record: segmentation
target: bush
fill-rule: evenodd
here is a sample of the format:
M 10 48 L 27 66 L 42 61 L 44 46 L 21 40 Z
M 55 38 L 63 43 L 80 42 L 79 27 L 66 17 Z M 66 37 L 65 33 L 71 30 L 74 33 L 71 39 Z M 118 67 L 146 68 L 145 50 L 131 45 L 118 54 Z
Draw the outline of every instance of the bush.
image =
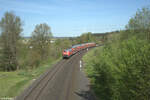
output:
M 92 84 L 95 91 L 98 95 L 101 100 L 146 100 L 150 99 L 150 92 L 149 88 L 150 88 L 150 61 L 149 63 L 150 57 L 150 44 L 145 40 L 138 39 L 134 37 L 130 39 L 122 41 L 121 43 L 117 43 L 109 44 L 103 47 L 98 48 L 87 54 L 84 58 L 86 68 L 85 70 L 88 75 L 91 79 Z M 92 54 L 94 56 L 96 56 L 91 58 Z M 98 54 L 94 54 L 95 51 Z M 90 58 L 87 57 L 91 56 L 90 57 Z

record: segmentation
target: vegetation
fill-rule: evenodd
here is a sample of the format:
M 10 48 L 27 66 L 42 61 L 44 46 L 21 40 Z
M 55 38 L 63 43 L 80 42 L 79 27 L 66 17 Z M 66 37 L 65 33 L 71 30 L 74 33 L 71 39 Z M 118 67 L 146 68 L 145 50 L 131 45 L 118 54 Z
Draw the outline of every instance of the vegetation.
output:
M 16 96 L 20 94 L 24 89 L 25 88 L 38 77 L 40 76 L 38 75 L 40 75 L 54 64 L 59 60 L 61 59 L 55 60 L 51 59 L 53 60 L 49 60 L 47 63 L 39 65 L 40 66 L 36 68 L 36 69 L 28 71 L 23 69 L 17 71 L 7 72 L 0 72 L 0 98 L 5 98 L 3 97 L 11 98 Z
M 1 52 L 2 52 L 0 64 L 1 64 L 0 67 L 2 70 L 7 71 L 15 70 L 19 68 L 17 59 L 18 55 L 17 53 L 18 49 L 18 41 L 20 37 L 20 35 L 22 31 L 22 26 L 21 19 L 17 16 L 16 16 L 11 12 L 6 12 L 4 16 L 1 20 L 0 22 L 1 34 L 1 48 L 2 48 Z
M 50 39 L 52 38 L 52 34 L 49 26 L 45 23 L 44 24 L 36 25 L 35 29 L 32 34 L 30 45 L 31 52 L 30 57 L 31 58 L 33 59 L 30 59 L 30 66 L 34 66 L 35 64 L 36 68 L 40 63 L 40 61 L 43 61 L 49 58 L 50 57 L 49 53 L 50 49 Z M 31 57 L 34 57 L 34 60 L 33 58 Z
M 81 43 L 94 42 L 94 40 L 95 40 L 91 32 L 86 32 L 88 33 L 84 33 L 79 37 L 78 37 L 76 41 L 78 41 L 76 42 L 80 44 Z
M 149 18 L 150 13 L 150 9 L 148 8 L 143 8 L 142 10 L 138 10 L 136 14 L 133 18 L 130 19 L 125 31 L 120 31 L 120 35 L 116 38 L 112 39 L 111 42 L 107 42 L 103 47 L 98 47 L 91 51 L 86 55 L 85 55 L 83 59 L 85 63 L 86 69 L 85 67 L 85 71 L 91 80 L 92 87 L 100 100 L 149 100 L 150 98 L 150 89 L 149 91 L 150 85 L 150 61 L 149 63 L 150 57 L 150 46 L 149 42 L 150 38 L 149 39 L 150 27 L 150 16 Z

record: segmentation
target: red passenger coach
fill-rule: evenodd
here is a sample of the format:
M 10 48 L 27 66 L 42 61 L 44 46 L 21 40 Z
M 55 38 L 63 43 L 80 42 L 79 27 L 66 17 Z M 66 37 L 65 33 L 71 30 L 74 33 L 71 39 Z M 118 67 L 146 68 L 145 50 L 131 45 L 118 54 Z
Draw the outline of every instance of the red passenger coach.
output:
M 80 44 L 72 46 L 71 49 L 67 49 L 63 51 L 62 56 L 63 54 L 63 58 L 68 58 L 74 54 L 78 52 L 87 48 L 94 47 L 97 45 L 94 43 L 86 43 L 84 44 Z

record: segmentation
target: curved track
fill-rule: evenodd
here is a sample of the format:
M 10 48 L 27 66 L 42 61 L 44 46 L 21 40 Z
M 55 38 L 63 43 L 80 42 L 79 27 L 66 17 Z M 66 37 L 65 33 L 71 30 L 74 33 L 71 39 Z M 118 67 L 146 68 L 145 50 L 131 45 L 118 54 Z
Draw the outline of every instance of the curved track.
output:
M 21 94 L 17 97 L 16 96 L 16 100 L 94 100 L 94 99 L 90 92 L 89 83 L 88 79 L 85 76 L 80 69 L 80 62 L 81 58 L 86 51 L 87 50 L 83 50 L 74 55 L 69 59 L 63 59 L 56 64 L 46 72 L 42 75 L 36 80 Z

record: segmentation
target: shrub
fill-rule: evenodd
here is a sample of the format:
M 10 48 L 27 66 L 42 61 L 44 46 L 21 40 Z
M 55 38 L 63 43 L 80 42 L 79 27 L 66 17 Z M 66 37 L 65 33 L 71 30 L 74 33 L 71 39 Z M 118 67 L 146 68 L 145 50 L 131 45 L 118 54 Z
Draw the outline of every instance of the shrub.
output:
M 150 61 L 149 63 L 150 57 L 150 44 L 145 40 L 138 39 L 134 37 L 130 39 L 122 41 L 122 42 L 117 44 L 115 43 L 106 45 L 106 46 L 98 48 L 87 54 L 84 58 L 86 68 L 85 70 L 88 75 L 91 79 L 91 82 L 95 91 L 95 92 L 99 97 L 102 100 L 146 100 L 150 99 L 150 89 L 149 91 L 150 85 Z M 91 57 L 94 53 L 94 52 L 98 53 L 94 56 L 96 57 Z

